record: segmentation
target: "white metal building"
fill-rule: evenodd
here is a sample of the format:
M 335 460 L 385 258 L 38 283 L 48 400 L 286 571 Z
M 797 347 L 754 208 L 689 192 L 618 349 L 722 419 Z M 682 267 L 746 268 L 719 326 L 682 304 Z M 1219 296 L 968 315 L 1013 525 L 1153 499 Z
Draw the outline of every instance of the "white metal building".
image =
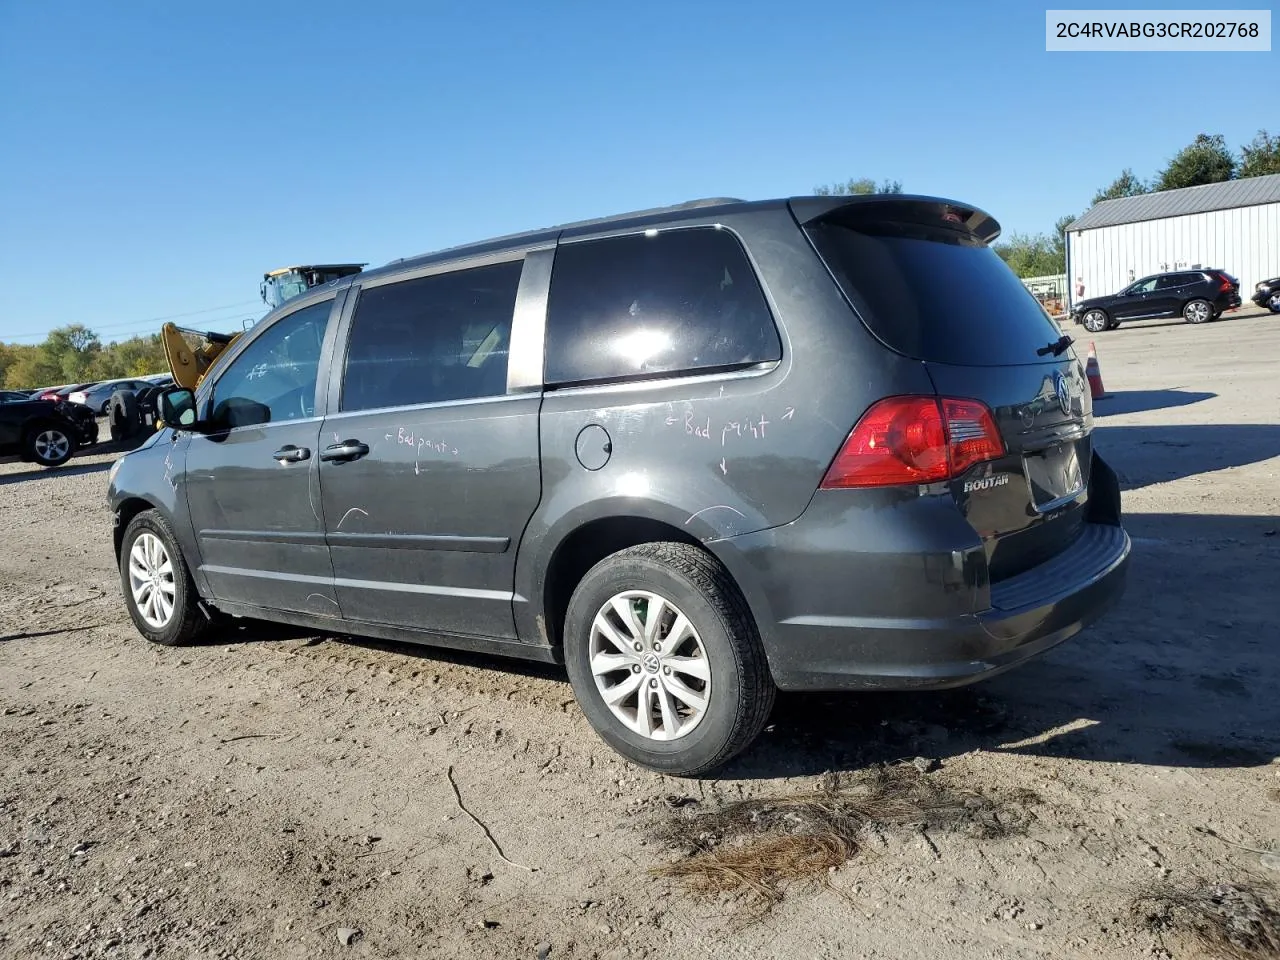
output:
M 1067 265 L 1071 304 L 1083 298 L 1116 293 L 1132 281 L 1150 274 L 1183 269 L 1220 268 L 1239 279 L 1242 299 L 1246 305 L 1258 281 L 1280 275 L 1280 174 L 1272 174 L 1100 202 L 1067 227 Z

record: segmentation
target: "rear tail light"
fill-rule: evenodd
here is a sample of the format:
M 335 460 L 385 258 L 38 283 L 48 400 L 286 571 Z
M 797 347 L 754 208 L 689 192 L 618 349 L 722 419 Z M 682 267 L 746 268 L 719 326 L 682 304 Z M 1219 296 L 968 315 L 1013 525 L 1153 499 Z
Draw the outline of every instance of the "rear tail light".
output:
M 956 478 L 975 464 L 1004 456 L 1006 449 L 990 410 L 979 401 L 921 396 L 891 397 L 872 405 L 853 429 L 829 468 L 820 486 L 824 489 L 858 488 L 931 483 Z

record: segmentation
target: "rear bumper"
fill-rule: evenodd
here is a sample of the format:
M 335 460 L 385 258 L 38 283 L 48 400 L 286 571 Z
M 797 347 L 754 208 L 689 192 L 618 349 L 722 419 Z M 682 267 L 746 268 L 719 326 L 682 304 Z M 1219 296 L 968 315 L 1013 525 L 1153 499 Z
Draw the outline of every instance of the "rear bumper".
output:
M 1103 615 L 1123 594 L 1132 543 L 1122 527 L 1089 522 L 1074 544 L 1048 562 L 990 587 L 991 607 L 981 613 L 931 618 L 828 616 L 794 616 L 761 625 L 771 669 L 780 690 L 801 691 L 942 689 L 975 683 L 1012 668 L 1066 640 Z M 914 587 L 902 583 L 901 590 L 915 592 L 932 585 L 922 582 Z M 857 583 L 849 583 L 849 592 L 858 593 Z

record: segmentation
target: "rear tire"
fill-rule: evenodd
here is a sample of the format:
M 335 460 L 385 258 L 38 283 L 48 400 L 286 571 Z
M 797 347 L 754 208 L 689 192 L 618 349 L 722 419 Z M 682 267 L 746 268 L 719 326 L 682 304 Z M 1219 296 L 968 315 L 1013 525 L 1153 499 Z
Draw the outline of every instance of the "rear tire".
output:
M 1207 300 L 1197 299 L 1189 302 L 1183 307 L 1182 316 L 1188 322 L 1194 324 L 1204 323 L 1213 319 L 1214 313 L 1213 307 Z
M 630 547 L 605 558 L 587 572 L 570 598 L 563 632 L 566 668 L 578 702 L 592 727 L 616 752 L 648 768 L 678 776 L 697 776 L 720 766 L 746 748 L 758 735 L 770 715 L 776 692 L 759 635 L 747 604 L 725 569 L 708 553 L 684 543 L 658 542 Z
M 68 428 L 56 423 L 46 422 L 36 424 L 29 429 L 24 440 L 24 458 L 47 468 L 56 468 L 66 463 L 72 456 L 76 448 L 76 442 Z
M 1097 309 L 1091 309 L 1086 311 L 1082 318 L 1082 323 L 1086 330 L 1095 334 L 1103 332 L 1108 329 L 1111 321 L 1107 314 L 1103 310 Z
M 170 525 L 166 518 L 156 510 L 146 510 L 134 517 L 127 527 L 121 545 L 119 567 L 125 603 L 136 628 L 148 641 L 167 646 L 191 645 L 209 630 L 210 622 L 199 608 L 197 592 Z

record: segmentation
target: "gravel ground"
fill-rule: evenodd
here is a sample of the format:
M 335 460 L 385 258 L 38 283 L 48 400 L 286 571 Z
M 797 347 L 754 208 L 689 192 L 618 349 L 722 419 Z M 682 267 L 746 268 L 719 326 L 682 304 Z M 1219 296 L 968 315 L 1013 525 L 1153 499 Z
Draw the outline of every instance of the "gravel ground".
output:
M 1129 907 L 1136 894 L 1160 882 L 1277 884 L 1256 851 L 1280 846 L 1280 636 L 1276 627 L 1280 578 L 1280 318 L 1244 316 L 1198 328 L 1176 323 L 1137 324 L 1095 337 L 1110 399 L 1098 403 L 1097 443 L 1121 473 L 1135 553 L 1128 595 L 1108 619 L 1034 663 L 978 686 L 945 694 L 783 697 L 760 744 L 713 781 L 677 781 L 621 761 L 590 733 L 559 670 L 421 648 L 322 636 L 251 623 L 202 647 L 168 651 L 137 637 L 122 606 L 103 494 L 111 453 L 81 456 L 59 472 L 0 465 L 0 957 L 686 957 L 1116 958 L 1200 956 L 1176 932 L 1150 933 Z M 1018 797 L 1021 832 L 999 840 L 905 829 L 868 830 L 859 854 L 816 884 L 792 884 L 780 906 L 748 923 L 733 898 L 699 899 L 649 871 L 675 857 L 652 833 L 664 819 L 731 800 L 809 791 L 826 771 L 850 772 L 921 756 L 939 761 L 931 777 L 955 789 Z

